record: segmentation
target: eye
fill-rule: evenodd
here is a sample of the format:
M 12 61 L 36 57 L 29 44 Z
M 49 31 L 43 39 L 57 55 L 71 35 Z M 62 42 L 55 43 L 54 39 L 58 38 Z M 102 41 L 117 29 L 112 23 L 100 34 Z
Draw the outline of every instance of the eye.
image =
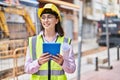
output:
M 45 16 L 41 16 L 42 20 L 43 19 L 47 18 Z
M 53 15 L 42 15 L 41 18 L 43 20 L 48 19 L 46 20 L 50 20 L 56 17 Z
M 49 14 L 48 19 L 54 18 L 54 16 L 50 15 Z

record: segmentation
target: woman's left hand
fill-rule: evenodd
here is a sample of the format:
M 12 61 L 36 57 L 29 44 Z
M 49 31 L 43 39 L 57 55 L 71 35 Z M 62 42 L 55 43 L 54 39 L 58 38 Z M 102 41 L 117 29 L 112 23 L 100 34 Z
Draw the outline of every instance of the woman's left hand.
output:
M 62 65 L 64 61 L 63 56 L 59 54 L 56 55 L 58 56 L 54 56 L 53 54 L 52 59 L 52 60 L 56 62 L 57 63 L 62 66 Z

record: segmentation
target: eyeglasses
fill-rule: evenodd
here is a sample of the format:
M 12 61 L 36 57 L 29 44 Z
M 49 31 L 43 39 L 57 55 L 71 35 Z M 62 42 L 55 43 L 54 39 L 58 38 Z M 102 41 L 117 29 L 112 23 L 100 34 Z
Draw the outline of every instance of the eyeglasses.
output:
M 46 16 L 44 15 L 42 16 L 41 17 L 42 20 L 48 19 L 46 20 L 52 20 L 50 19 L 55 18 L 55 16 L 51 15 Z

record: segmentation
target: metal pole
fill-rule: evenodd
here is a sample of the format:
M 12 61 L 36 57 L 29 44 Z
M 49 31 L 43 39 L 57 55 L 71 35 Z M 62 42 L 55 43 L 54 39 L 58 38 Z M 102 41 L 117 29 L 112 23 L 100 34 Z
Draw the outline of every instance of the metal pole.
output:
M 117 60 L 119 60 L 119 44 L 117 47 Z
M 98 57 L 95 58 L 96 63 L 95 61 L 96 67 L 95 71 L 98 71 Z
M 108 17 L 105 18 L 106 28 L 106 42 L 107 48 L 108 60 L 108 66 L 110 66 L 110 59 L 109 46 L 109 30 L 108 26 L 109 28 L 108 23 Z
M 79 24 L 78 31 L 79 29 L 78 34 L 78 69 L 77 80 L 80 80 L 81 75 L 80 77 L 81 67 L 81 57 L 82 51 L 81 53 L 82 43 L 82 38 L 83 28 L 82 24 L 83 14 L 83 2 L 84 1 L 80 0 L 80 6 L 81 4 L 79 11 Z
M 110 58 L 109 45 L 109 32 L 108 19 L 109 19 L 108 16 L 105 18 L 106 30 L 106 40 L 107 50 L 108 62 L 108 66 L 107 67 L 103 67 L 101 66 L 100 68 L 110 69 L 114 68 L 110 65 Z
M 108 21 L 109 19 L 107 15 L 105 18 L 106 30 L 106 39 L 107 51 L 108 62 L 108 66 L 107 67 L 101 66 L 98 68 L 110 69 L 114 68 L 110 65 L 110 58 L 109 45 L 109 30 Z
M 38 17 L 37 13 L 38 9 L 36 8 L 35 7 L 36 11 L 35 14 L 36 12 L 35 19 L 35 26 L 36 30 L 36 34 L 37 36 L 39 32 L 38 31 L 38 22 L 37 17 Z

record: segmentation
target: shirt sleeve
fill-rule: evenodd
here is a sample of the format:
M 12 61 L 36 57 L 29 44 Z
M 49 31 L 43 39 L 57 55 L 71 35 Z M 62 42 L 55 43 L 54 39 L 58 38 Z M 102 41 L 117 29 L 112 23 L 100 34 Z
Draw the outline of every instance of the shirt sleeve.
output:
M 25 72 L 29 74 L 31 74 L 36 73 L 39 69 L 40 65 L 38 64 L 38 60 L 37 59 L 33 61 L 30 55 L 30 51 L 29 47 L 27 47 L 27 51 L 25 63 Z
M 62 49 L 64 61 L 62 67 L 66 73 L 71 73 L 75 72 L 76 68 L 75 60 L 72 46 L 70 45 L 66 45 L 62 46 L 63 50 Z M 64 51 L 64 49 L 65 49 L 65 50 Z

